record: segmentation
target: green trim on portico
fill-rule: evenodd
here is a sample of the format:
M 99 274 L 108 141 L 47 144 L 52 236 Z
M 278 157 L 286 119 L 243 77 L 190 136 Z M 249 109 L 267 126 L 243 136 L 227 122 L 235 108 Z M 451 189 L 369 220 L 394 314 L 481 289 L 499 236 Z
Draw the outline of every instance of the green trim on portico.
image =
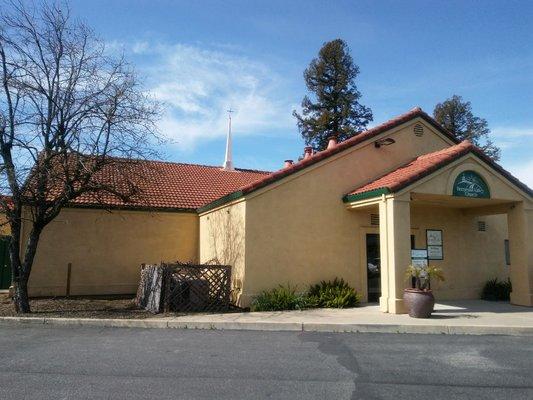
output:
M 380 188 L 378 189 L 377 189 L 366 192 L 355 194 L 349 194 L 344 196 L 343 198 L 343 202 L 346 203 L 350 203 L 356 201 L 364 200 L 380 196 L 384 194 L 389 194 L 392 192 L 387 188 Z
M 243 191 L 237 191 L 228 194 L 204 206 L 197 209 L 198 214 L 209 211 L 225 204 L 234 200 L 236 200 L 240 198 L 244 195 Z

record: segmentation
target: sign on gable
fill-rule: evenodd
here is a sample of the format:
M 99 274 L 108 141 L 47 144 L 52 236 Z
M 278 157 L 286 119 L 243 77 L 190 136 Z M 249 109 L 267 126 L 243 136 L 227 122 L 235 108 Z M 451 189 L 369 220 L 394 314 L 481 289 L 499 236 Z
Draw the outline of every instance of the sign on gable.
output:
M 473 171 L 468 170 L 460 173 L 455 180 L 453 187 L 453 195 L 455 196 L 477 198 L 490 198 L 490 193 L 489 189 L 487 185 L 481 176 L 477 173 Z

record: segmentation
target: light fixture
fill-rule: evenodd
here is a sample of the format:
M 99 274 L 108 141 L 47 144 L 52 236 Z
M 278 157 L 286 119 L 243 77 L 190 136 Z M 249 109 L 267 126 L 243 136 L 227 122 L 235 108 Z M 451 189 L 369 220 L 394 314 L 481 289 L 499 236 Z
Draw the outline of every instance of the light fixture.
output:
M 383 146 L 386 146 L 391 145 L 395 143 L 395 140 L 391 138 L 385 138 L 375 141 L 374 144 L 375 148 L 379 148 Z

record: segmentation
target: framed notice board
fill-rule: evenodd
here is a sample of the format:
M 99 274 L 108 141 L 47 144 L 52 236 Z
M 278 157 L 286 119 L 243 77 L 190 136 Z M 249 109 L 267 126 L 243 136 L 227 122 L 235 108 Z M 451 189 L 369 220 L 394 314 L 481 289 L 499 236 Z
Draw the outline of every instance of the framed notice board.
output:
M 420 268 L 424 268 L 428 266 L 428 254 L 427 249 L 412 249 L 411 252 L 411 264 L 415 267 Z
M 426 241 L 428 256 L 428 260 L 443 260 L 443 234 L 442 230 L 432 229 L 426 229 Z

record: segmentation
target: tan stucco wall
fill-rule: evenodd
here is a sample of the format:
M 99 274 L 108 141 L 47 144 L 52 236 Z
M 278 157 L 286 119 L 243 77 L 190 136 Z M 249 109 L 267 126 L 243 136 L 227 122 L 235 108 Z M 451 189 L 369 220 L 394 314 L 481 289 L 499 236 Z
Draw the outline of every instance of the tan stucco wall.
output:
M 119 294 L 136 292 L 141 263 L 156 263 L 162 261 L 196 261 L 198 257 L 198 215 L 191 213 L 185 213 L 126 211 L 112 211 L 85 209 L 64 209 L 55 220 L 47 226 L 41 236 L 35 261 L 30 278 L 30 296 L 64 295 L 66 290 L 67 272 L 68 263 L 72 263 L 71 286 L 71 294 Z M 28 226 L 24 226 L 23 236 L 26 238 Z
M 200 216 L 200 260 L 202 263 L 215 261 L 217 263 L 232 266 L 232 297 L 234 302 L 240 305 L 240 297 L 243 283 L 245 276 L 245 237 L 246 215 L 246 202 L 242 200 L 241 201 L 207 213 Z
M 323 279 L 342 277 L 362 292 L 367 271 L 360 267 L 361 254 L 360 230 L 370 225 L 369 218 L 358 213 L 347 211 L 341 199 L 344 194 L 356 187 L 422 154 L 447 147 L 450 143 L 422 121 L 416 120 L 386 134 L 391 137 L 397 142 L 393 145 L 376 149 L 372 142 L 360 145 L 291 176 L 258 192 L 248 196 L 246 208 L 246 273 L 243 297 L 245 302 L 262 290 L 272 288 L 279 284 L 298 284 L 299 290 L 305 290 L 307 286 Z M 426 132 L 422 137 L 414 136 L 413 129 L 414 123 L 424 123 Z
M 426 248 L 426 229 L 441 229 L 443 233 L 443 260 L 430 260 L 429 264 L 442 268 L 446 281 L 432 285 L 436 298 L 442 300 L 479 298 L 483 286 L 486 281 L 493 278 L 505 279 L 509 278 L 509 266 L 506 265 L 504 245 L 504 241 L 507 237 L 507 215 L 474 216 L 466 215 L 461 209 L 412 205 L 411 210 L 411 229 L 414 234 L 417 248 Z M 487 230 L 483 232 L 478 231 L 478 221 L 485 221 Z

